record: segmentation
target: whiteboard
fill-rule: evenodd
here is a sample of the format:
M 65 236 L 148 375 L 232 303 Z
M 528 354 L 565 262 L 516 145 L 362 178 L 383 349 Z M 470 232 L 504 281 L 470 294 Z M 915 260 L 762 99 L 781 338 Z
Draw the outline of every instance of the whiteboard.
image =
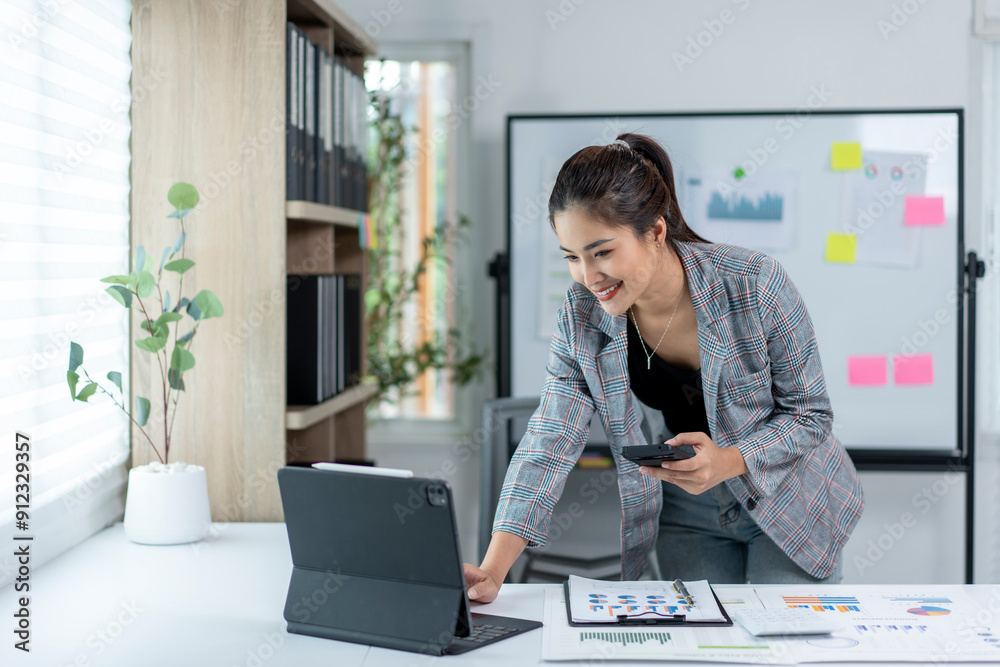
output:
M 962 111 L 957 109 L 811 112 L 805 108 L 787 112 L 631 115 L 623 116 L 509 116 L 508 121 L 508 247 L 510 267 L 510 395 L 537 396 L 543 385 L 551 333 L 570 278 L 547 216 L 547 201 L 556 173 L 565 159 L 584 146 L 610 143 L 619 132 L 638 132 L 657 138 L 672 158 L 683 213 L 693 228 L 710 241 L 740 245 L 764 252 L 780 261 L 803 296 L 813 322 L 834 415 L 834 433 L 847 448 L 928 452 L 961 450 L 960 388 L 964 378 L 959 356 L 962 337 L 961 285 L 964 250 L 961 205 Z M 905 224 L 905 196 L 943 197 L 944 220 L 920 225 Z M 862 169 L 838 170 L 831 163 L 834 143 L 860 143 Z M 854 262 L 827 261 L 828 244 L 847 232 L 855 234 Z M 748 209 L 737 210 L 738 193 L 750 194 Z M 877 375 L 884 356 L 885 383 Z M 737 196 L 721 184 L 737 185 Z M 886 207 L 870 206 L 881 197 Z M 720 209 L 719 193 L 728 197 Z

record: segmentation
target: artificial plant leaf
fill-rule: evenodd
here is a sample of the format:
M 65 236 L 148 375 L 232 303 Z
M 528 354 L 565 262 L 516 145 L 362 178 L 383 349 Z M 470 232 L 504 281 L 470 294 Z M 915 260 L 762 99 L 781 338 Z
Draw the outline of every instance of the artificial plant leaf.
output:
M 213 317 L 220 317 L 225 313 L 221 303 L 214 293 L 209 290 L 202 290 L 195 296 L 195 302 L 202 313 L 202 319 L 207 319 Z
M 191 213 L 195 209 L 185 209 L 181 210 L 176 210 L 167 216 L 169 218 L 175 218 L 180 219 Z
M 136 397 L 136 423 L 141 427 L 145 426 L 150 412 L 150 402 L 148 399 L 141 397 Z
M 121 373 L 116 371 L 112 371 L 107 374 L 107 378 L 115 384 L 120 392 L 122 392 L 121 377 Z
M 136 251 L 135 258 L 134 268 L 137 273 L 143 271 L 146 261 L 146 254 L 144 246 L 139 245 Z
M 171 387 L 172 388 L 179 391 L 184 391 L 185 387 L 182 376 L 182 371 L 172 369 L 168 369 L 168 380 Z
M 128 287 L 133 288 L 137 285 L 139 278 L 139 274 L 136 270 L 129 273 L 129 281 L 127 284 Z
M 192 353 L 185 349 L 180 345 L 176 345 L 172 354 L 170 368 L 173 370 L 184 371 L 189 370 L 195 366 L 195 359 Z
M 131 281 L 130 276 L 126 275 L 115 275 L 100 279 L 100 282 L 109 283 L 113 283 L 123 285 L 129 285 Z
M 71 398 L 76 401 L 76 387 L 78 383 L 79 379 L 79 375 L 72 371 L 67 371 L 67 380 L 71 393 Z
M 108 293 L 117 301 L 126 308 L 131 308 L 132 298 L 132 293 L 124 287 L 120 285 L 113 285 L 105 290 Z
M 178 344 L 185 343 L 189 342 L 195 333 L 195 329 L 193 329 L 182 336 L 178 340 Z
M 166 323 L 178 321 L 184 319 L 182 314 L 166 311 L 156 321 L 154 324 L 154 329 L 166 328 Z
M 186 297 L 182 297 L 178 303 L 173 310 L 177 312 L 184 308 L 190 303 L 190 299 Z
M 140 328 L 141 328 L 149 332 L 151 336 L 165 339 L 169 336 L 169 330 L 166 324 L 159 321 L 143 320 L 140 324 Z
M 165 263 L 172 252 L 172 247 L 168 247 L 164 249 L 163 254 L 161 258 L 161 263 L 160 263 L 158 272 L 162 272 Z
M 140 298 L 146 298 L 152 294 L 156 285 L 155 278 L 151 272 L 143 271 L 139 276 L 137 289 L 137 293 Z
M 197 189 L 192 184 L 181 182 L 177 182 L 169 190 L 167 196 L 169 203 L 179 210 L 192 209 L 199 203 L 199 195 Z
M 69 370 L 74 371 L 83 363 L 84 353 L 82 346 L 75 342 L 71 342 L 71 346 L 69 364 Z
M 186 236 L 185 232 L 182 231 L 177 240 L 172 250 L 172 254 L 179 252 L 185 242 Z
M 164 268 L 182 275 L 196 264 L 191 260 L 186 258 L 173 261 L 165 265 Z
M 163 337 L 152 336 L 146 338 L 140 339 L 135 342 L 136 346 L 143 350 L 153 353 L 157 352 L 165 346 L 167 340 L 165 336 Z
M 77 396 L 77 400 L 87 402 L 89 398 L 95 393 L 98 387 L 96 383 L 91 382 L 84 387 Z
M 194 301 L 190 301 L 187 305 L 187 312 L 193 319 L 198 320 L 202 319 L 202 311 Z
M 164 312 L 170 312 L 170 303 L 171 299 L 169 291 L 165 291 L 165 297 L 163 309 Z

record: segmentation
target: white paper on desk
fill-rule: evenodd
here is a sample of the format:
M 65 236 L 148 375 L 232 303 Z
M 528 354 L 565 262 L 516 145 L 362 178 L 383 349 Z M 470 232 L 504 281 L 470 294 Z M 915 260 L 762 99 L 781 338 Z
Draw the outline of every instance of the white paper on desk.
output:
M 569 578 L 570 602 L 574 623 L 604 623 L 615 622 L 617 616 L 624 615 L 645 619 L 684 614 L 687 621 L 721 622 L 726 620 L 706 580 L 684 582 L 695 604 L 689 606 L 674 589 L 672 581 L 610 581 L 590 579 L 572 575 Z
M 807 607 L 818 613 L 837 615 L 846 627 L 825 637 L 783 638 L 791 654 L 801 663 L 842 662 L 1000 662 L 1000 632 L 986 625 L 979 615 L 981 607 L 958 586 L 942 585 L 898 586 L 866 586 L 831 585 L 827 586 L 768 586 L 754 588 L 765 608 Z M 985 623 L 996 623 L 991 613 Z
M 738 626 L 636 626 L 626 627 L 611 625 L 589 627 L 573 627 L 568 624 L 564 598 L 561 590 L 549 589 L 545 592 L 542 634 L 542 660 L 549 661 L 590 660 L 603 662 L 614 660 L 682 660 L 733 663 L 761 663 L 770 665 L 795 664 L 783 642 L 764 637 L 754 637 Z

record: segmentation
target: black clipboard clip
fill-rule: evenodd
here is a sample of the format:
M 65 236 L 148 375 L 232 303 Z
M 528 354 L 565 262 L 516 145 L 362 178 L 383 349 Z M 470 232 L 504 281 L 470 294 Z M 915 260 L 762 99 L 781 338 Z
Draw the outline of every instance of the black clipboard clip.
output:
M 618 615 L 616 617 L 618 625 L 653 625 L 676 624 L 682 624 L 686 622 L 686 615 L 682 614 L 674 615 L 661 615 L 650 618 L 639 618 L 638 616 Z

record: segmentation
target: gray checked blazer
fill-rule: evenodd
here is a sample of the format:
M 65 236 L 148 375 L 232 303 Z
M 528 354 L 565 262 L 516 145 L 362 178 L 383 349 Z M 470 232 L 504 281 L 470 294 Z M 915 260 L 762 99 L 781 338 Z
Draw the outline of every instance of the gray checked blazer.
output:
M 861 515 L 864 495 L 855 468 L 831 429 L 833 417 L 812 324 L 799 293 L 780 265 L 767 255 L 730 245 L 677 243 L 697 318 L 704 401 L 712 439 L 720 447 L 738 447 L 750 472 L 725 482 L 746 511 L 795 563 L 817 579 L 833 573 L 838 555 Z M 620 456 L 621 446 L 661 442 L 667 431 L 660 413 L 641 404 L 629 387 L 626 318 L 605 313 L 593 293 L 576 283 L 568 290 L 553 336 L 541 400 L 510 463 L 498 503 L 493 529 L 524 536 L 532 547 L 544 544 L 554 506 L 585 444 L 592 415 L 597 412 L 615 454 L 622 505 L 622 578 L 635 580 L 642 575 L 646 556 L 655 543 L 663 497 L 660 481 L 641 475 L 636 465 Z

